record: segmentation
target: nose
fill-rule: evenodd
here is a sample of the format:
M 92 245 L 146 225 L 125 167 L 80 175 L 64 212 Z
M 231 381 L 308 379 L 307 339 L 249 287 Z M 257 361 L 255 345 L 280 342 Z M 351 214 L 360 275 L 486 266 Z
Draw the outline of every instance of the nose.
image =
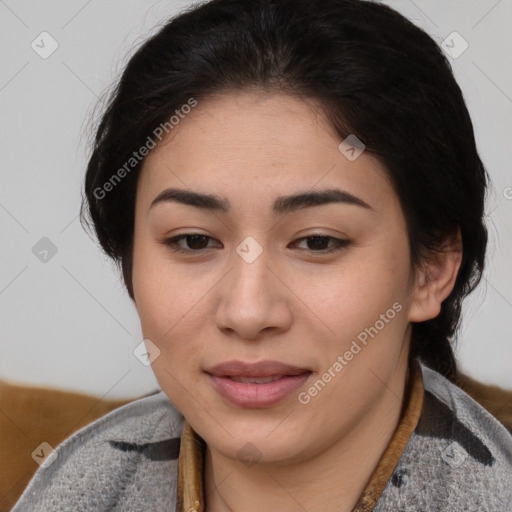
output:
M 268 335 L 269 331 L 283 332 L 290 328 L 292 320 L 292 300 L 293 294 L 286 285 L 286 279 L 279 275 L 278 265 L 271 259 L 268 251 L 263 250 L 259 256 L 252 261 L 244 256 L 243 252 L 234 255 L 232 268 L 217 290 L 219 294 L 217 311 L 215 315 L 217 327 L 226 334 L 234 335 L 235 332 L 239 337 L 250 340 L 260 339 L 264 331 Z

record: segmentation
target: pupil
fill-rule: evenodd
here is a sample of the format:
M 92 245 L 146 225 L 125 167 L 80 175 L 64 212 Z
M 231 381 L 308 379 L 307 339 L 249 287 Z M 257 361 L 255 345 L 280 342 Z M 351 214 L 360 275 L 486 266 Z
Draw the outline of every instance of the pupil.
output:
M 318 237 L 310 237 L 310 241 L 314 241 L 315 243 L 311 244 L 315 247 L 312 248 L 317 248 L 324 249 L 327 247 L 324 247 L 327 240 L 325 237 L 321 237 L 317 236 Z M 308 245 L 311 245 L 309 242 L 308 243 Z M 321 243 L 316 243 L 319 242 Z
M 190 248 L 200 249 L 205 247 L 202 247 L 200 242 L 202 238 L 203 243 L 207 237 L 203 235 L 192 235 L 188 237 L 188 244 Z M 199 241 L 199 248 L 195 242 L 198 242 Z M 192 239 L 192 243 L 190 243 L 191 238 Z

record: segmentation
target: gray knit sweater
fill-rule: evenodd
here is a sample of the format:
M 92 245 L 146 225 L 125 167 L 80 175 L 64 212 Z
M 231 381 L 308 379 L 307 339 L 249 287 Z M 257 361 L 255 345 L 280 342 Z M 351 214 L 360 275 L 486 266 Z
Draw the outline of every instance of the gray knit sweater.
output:
M 116 409 L 75 433 L 57 447 L 51 463 L 40 467 L 11 512 L 165 512 L 175 512 L 179 447 L 185 420 L 162 391 Z M 500 423 L 465 393 L 436 372 L 421 366 L 426 394 L 420 420 L 373 512 L 512 512 L 512 436 Z

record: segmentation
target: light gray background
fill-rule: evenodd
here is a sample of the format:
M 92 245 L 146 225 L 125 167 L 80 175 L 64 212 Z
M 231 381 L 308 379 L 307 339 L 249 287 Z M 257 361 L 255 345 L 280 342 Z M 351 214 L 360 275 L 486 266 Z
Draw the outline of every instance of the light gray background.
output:
M 0 65 L 0 115 L 2 171 L 0 194 L 1 251 L 0 284 L 0 379 L 87 392 L 109 398 L 131 397 L 159 388 L 150 368 L 142 365 L 132 353 L 142 339 L 137 313 L 112 265 L 83 231 L 78 219 L 80 192 L 86 164 L 86 124 L 99 97 L 111 85 L 136 47 L 163 22 L 191 2 L 140 0 L 90 0 L 28 1 L 0 0 L 0 42 L 2 50 Z M 464 92 L 475 127 L 479 151 L 494 183 L 487 207 L 490 239 L 485 279 L 467 302 L 458 353 L 462 369 L 478 379 L 512 388 L 512 275 L 508 262 L 512 261 L 512 195 L 511 154 L 512 84 L 512 38 L 509 23 L 512 18 L 511 0 L 415 0 L 385 1 L 428 32 L 440 43 L 455 30 L 470 44 L 467 50 L 452 62 L 455 74 Z M 51 34 L 60 46 L 51 56 L 44 60 L 30 46 L 43 30 Z M 57 246 L 57 253 L 44 264 L 31 251 L 42 237 L 47 237 Z

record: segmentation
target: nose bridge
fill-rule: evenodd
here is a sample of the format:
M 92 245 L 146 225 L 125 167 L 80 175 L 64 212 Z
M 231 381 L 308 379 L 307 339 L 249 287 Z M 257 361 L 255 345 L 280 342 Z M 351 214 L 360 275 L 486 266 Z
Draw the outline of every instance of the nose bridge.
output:
M 283 322 L 290 321 L 290 312 L 286 313 L 286 301 L 282 295 L 283 291 L 276 284 L 276 279 L 271 269 L 270 259 L 271 255 L 254 237 L 249 236 L 236 247 L 232 262 L 232 267 L 224 287 L 216 316 L 219 328 L 230 329 L 236 331 L 243 337 L 255 337 L 260 331 L 269 327 L 284 327 Z
M 233 259 L 234 268 L 232 278 L 234 280 L 231 284 L 235 293 L 243 292 L 239 300 L 256 300 L 262 297 L 264 289 L 269 290 L 269 280 L 267 275 L 270 271 L 268 267 L 269 250 L 264 248 L 253 236 L 247 236 L 235 249 L 236 254 Z M 267 302 L 269 297 L 264 297 Z

